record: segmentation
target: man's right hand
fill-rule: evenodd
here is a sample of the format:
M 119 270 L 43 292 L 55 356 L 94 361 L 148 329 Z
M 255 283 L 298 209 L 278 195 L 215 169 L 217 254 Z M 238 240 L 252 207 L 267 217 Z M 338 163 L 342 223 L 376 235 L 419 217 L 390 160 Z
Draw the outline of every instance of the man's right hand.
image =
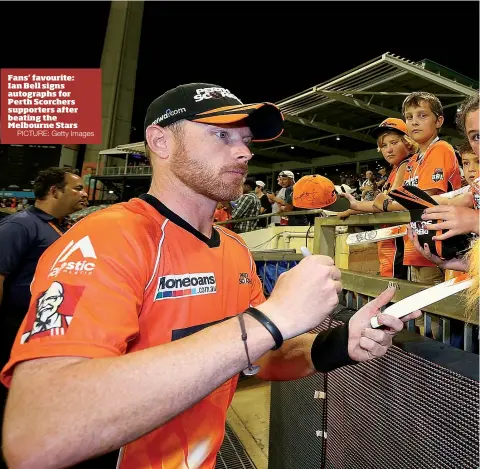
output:
M 268 301 L 256 307 L 273 321 L 280 330 L 285 340 L 294 337 L 311 330 L 324 321 L 326 317 L 330 314 L 338 303 L 338 293 L 343 289 L 340 281 L 341 273 L 329 256 L 313 255 L 305 258 L 295 267 L 280 275 Z

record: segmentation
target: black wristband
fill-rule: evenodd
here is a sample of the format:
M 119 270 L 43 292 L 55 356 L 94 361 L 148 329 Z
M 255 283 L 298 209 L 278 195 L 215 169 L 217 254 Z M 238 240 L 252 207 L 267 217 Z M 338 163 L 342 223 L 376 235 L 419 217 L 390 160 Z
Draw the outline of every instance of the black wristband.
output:
M 251 307 L 245 310 L 245 314 L 249 314 L 259 322 L 269 331 L 273 338 L 275 342 L 275 347 L 272 348 L 272 350 L 277 350 L 282 346 L 283 342 L 283 337 L 280 331 L 276 325 L 264 314 L 256 308 Z
M 325 331 L 320 332 L 316 337 L 312 345 L 311 352 L 311 358 L 314 366 L 317 371 L 325 373 L 333 370 L 342 366 L 356 364 L 357 362 L 351 359 L 348 353 L 348 322 L 347 324 Z
M 383 210 L 384 212 L 388 212 L 388 206 L 390 202 L 390 200 L 391 199 L 387 198 L 383 201 Z

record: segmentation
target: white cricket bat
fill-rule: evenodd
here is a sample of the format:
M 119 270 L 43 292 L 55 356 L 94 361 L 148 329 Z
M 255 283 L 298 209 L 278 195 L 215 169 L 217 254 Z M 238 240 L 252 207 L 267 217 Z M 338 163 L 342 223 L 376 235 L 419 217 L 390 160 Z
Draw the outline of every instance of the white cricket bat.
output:
M 429 305 L 437 302 L 445 298 L 468 288 L 473 284 L 473 279 L 464 279 L 464 277 L 459 277 L 447 281 L 426 289 L 401 300 L 386 308 L 383 313 L 399 318 L 421 309 Z M 378 321 L 376 316 L 370 319 L 371 328 L 377 328 L 381 326 Z
M 359 244 L 376 242 L 389 239 L 400 237 L 407 235 L 407 225 L 398 225 L 391 227 L 368 231 L 350 234 L 348 236 L 346 241 L 347 245 L 355 245 Z

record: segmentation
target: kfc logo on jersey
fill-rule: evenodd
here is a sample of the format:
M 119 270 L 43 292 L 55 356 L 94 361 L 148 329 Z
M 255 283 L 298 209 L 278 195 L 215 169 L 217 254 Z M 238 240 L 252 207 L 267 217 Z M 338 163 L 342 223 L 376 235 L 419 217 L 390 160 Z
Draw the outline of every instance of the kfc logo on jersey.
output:
M 94 262 L 86 260 L 89 259 L 97 259 L 97 257 L 89 236 L 85 236 L 77 242 L 70 241 L 57 258 L 49 272 L 48 277 L 57 277 L 61 272 L 73 275 L 91 275 L 96 265 Z
M 435 168 L 435 169 L 432 175 L 432 181 L 437 182 L 442 181 L 444 178 L 443 169 L 441 168 Z
M 33 338 L 64 335 L 71 323 L 76 305 L 85 287 L 65 285 L 59 282 L 54 281 L 47 290 L 41 294 L 30 308 L 35 308 L 35 314 L 32 314 L 30 309 L 27 315 L 26 330 L 20 338 L 22 345 Z
M 237 100 L 239 104 L 243 104 L 240 100 L 227 89 L 219 87 L 210 87 L 208 88 L 197 89 L 196 92 L 197 93 L 194 97 L 195 101 L 198 102 L 208 99 L 221 99 L 226 97 L 231 98 Z

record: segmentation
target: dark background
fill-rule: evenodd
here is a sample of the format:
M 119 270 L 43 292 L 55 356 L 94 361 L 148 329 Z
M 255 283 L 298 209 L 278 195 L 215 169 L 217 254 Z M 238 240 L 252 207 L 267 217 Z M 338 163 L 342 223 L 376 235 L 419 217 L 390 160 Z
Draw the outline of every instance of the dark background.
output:
M 179 84 L 198 81 L 215 83 L 228 88 L 243 101 L 278 101 L 329 79 L 388 51 L 414 61 L 428 58 L 478 81 L 479 71 L 479 2 L 341 2 L 203 2 L 145 2 L 142 34 L 138 64 L 131 141 L 141 141 L 143 118 L 148 104 L 159 94 Z M 0 2 L 0 11 L 2 38 L 0 67 L 99 67 L 110 2 Z
M 388 51 L 414 61 L 427 58 L 472 78 L 479 79 L 479 49 L 478 2 L 229 2 L 162 2 L 145 2 L 137 75 L 131 141 L 142 140 L 142 123 L 147 106 L 157 95 L 178 84 L 199 81 L 215 83 L 228 88 L 245 102 L 261 100 L 278 101 L 349 70 Z M 0 57 L 0 67 L 99 67 L 110 2 L 1 2 L 0 7 L 1 28 L 3 39 Z

